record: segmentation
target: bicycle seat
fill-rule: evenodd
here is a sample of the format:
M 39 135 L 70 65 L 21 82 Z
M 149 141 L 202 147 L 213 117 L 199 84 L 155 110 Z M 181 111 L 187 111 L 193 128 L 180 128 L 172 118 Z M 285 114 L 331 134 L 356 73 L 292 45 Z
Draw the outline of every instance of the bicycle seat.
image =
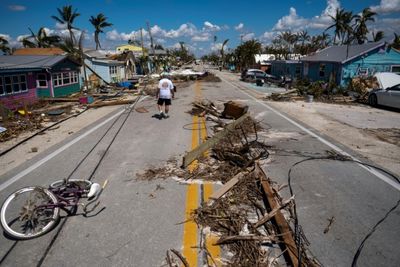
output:
M 87 198 L 91 198 L 96 196 L 100 193 L 101 189 L 101 188 L 100 184 L 96 183 L 92 183 L 91 187 L 90 188 L 89 192 L 87 196 L 89 197 Z

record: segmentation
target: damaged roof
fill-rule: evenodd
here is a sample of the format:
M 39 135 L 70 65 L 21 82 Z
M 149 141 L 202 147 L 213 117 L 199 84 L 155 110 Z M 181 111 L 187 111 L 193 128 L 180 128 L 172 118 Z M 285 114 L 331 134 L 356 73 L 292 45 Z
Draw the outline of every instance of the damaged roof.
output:
M 374 42 L 370 43 L 367 43 L 359 45 L 337 45 L 328 47 L 312 55 L 307 56 L 300 59 L 303 61 L 312 61 L 335 62 L 344 63 L 355 58 L 363 55 L 364 54 L 384 46 L 386 44 L 383 42 Z
M 0 70 L 5 70 L 28 69 L 44 69 L 52 67 L 61 61 L 67 58 L 67 56 L 63 55 L 7 55 L 5 56 L 0 56 Z

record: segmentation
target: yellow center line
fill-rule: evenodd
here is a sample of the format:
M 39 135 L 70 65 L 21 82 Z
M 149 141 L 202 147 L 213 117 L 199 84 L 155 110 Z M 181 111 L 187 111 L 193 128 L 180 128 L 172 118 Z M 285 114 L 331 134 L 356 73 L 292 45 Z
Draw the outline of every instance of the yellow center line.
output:
M 198 244 L 197 242 L 198 236 L 196 223 L 192 219 L 191 213 L 198 207 L 199 199 L 199 188 L 197 184 L 189 184 L 187 189 L 186 198 L 185 218 L 185 222 L 183 232 L 183 255 L 186 259 L 190 267 L 194 267 L 198 265 L 198 252 L 197 248 Z M 191 149 L 196 148 L 199 144 L 199 123 L 198 116 L 193 116 L 192 139 Z M 197 82 L 195 85 L 195 96 L 197 100 L 201 93 L 200 86 Z M 188 166 L 190 172 L 192 172 L 196 169 L 198 164 L 197 159 Z
M 205 243 L 206 247 L 212 258 L 211 260 L 209 256 L 208 257 L 208 262 L 211 263 L 213 262 L 212 259 L 215 261 L 216 266 L 221 266 L 220 257 L 220 246 L 216 246 L 212 245 L 218 240 L 218 237 L 211 233 L 207 233 L 205 237 Z M 205 202 L 209 199 L 213 192 L 213 185 L 210 183 L 206 183 L 204 184 L 203 193 L 203 198 Z M 205 119 L 203 116 L 201 119 L 201 138 L 202 142 L 205 142 L 207 137 L 207 131 L 206 126 Z M 207 152 L 209 151 L 205 152 L 205 156 L 208 156 L 209 152 Z

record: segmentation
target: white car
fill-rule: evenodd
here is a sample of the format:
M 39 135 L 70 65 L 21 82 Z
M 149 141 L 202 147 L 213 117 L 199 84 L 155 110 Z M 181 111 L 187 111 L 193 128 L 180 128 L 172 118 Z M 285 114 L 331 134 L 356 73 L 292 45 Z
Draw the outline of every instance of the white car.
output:
M 372 106 L 376 106 L 380 105 L 385 106 L 396 108 L 400 108 L 400 75 L 394 73 L 384 72 L 374 74 L 381 88 L 372 90 L 369 94 L 368 103 Z

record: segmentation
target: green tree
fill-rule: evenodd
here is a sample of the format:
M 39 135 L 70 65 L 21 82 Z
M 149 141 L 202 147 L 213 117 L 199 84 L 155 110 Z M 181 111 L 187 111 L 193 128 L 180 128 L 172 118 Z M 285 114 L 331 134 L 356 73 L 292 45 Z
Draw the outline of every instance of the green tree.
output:
M 249 40 L 240 45 L 235 49 L 235 53 L 237 61 L 237 63 L 240 68 L 240 69 L 247 68 L 254 65 L 256 63 L 255 60 L 255 55 L 260 53 L 262 48 L 260 42 L 256 40 Z
M 364 9 L 363 10 L 360 16 L 358 14 L 354 16 L 355 22 L 355 28 L 354 33 L 357 40 L 358 44 L 362 44 L 367 41 L 368 41 L 367 36 L 367 35 L 369 31 L 367 26 L 367 22 L 375 22 L 375 18 L 373 17 L 377 15 L 377 13 L 372 11 L 369 7 Z
M 381 31 L 374 32 L 376 31 L 372 32 L 372 41 L 374 42 L 378 42 L 384 38 L 384 33 L 385 32 Z
M 22 44 L 24 47 L 37 48 L 45 48 L 57 46 L 61 39 L 59 36 L 55 35 L 47 35 L 46 31 L 44 27 L 41 27 L 36 35 L 29 27 L 29 31 L 31 32 L 31 35 L 22 39 Z
M 351 24 L 354 17 L 352 13 L 353 12 L 348 12 L 343 9 L 336 9 L 336 13 L 335 16 L 330 16 L 333 21 L 333 24 L 326 28 L 325 31 L 334 28 L 334 36 L 333 40 L 335 44 L 339 41 L 341 45 L 342 44 L 349 44 L 353 39 L 353 34 L 354 32 L 352 27 Z
M 391 42 L 391 47 L 396 49 L 399 50 L 400 48 L 400 35 L 399 35 L 396 33 L 394 33 L 394 39 L 392 43 Z
M 107 17 L 104 16 L 104 14 L 100 13 L 95 17 L 93 15 L 89 20 L 94 27 L 95 29 L 94 35 L 94 39 L 96 44 L 96 50 L 100 48 L 101 48 L 99 37 L 99 34 L 104 32 L 103 29 L 107 27 L 109 27 L 113 25 L 112 23 L 107 22 Z
M 230 39 L 226 39 L 222 44 L 220 51 L 222 65 L 223 67 L 225 62 L 224 53 L 224 48 L 228 42 L 229 40 Z
M 10 47 L 8 46 L 9 44 L 8 40 L 3 36 L 0 36 L 0 50 L 5 54 L 9 54 L 11 51 Z
M 76 18 L 81 15 L 78 13 L 76 8 L 73 12 L 71 7 L 73 6 L 69 5 L 67 6 L 63 6 L 62 9 L 58 8 L 57 8 L 59 15 L 59 17 L 55 16 L 50 16 L 58 22 L 64 24 L 66 24 L 70 35 L 70 38 L 75 44 L 76 40 L 72 30 L 74 29 L 78 29 L 73 26 L 73 23 Z

